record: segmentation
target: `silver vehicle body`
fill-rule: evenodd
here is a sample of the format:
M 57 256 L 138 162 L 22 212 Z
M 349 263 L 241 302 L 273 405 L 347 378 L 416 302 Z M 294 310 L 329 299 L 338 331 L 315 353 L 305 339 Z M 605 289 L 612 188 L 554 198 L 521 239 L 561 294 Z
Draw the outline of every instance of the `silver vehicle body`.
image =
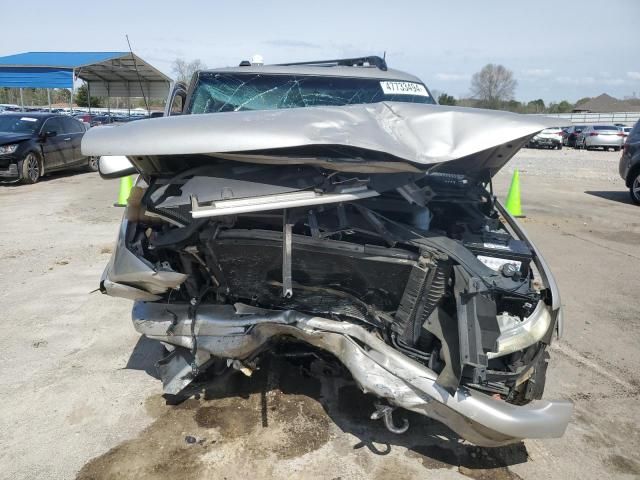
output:
M 593 148 L 613 148 L 618 151 L 622 146 L 624 142 L 624 136 L 620 128 L 612 125 L 589 125 L 580 133 L 576 142 L 577 146 L 588 149 Z
M 150 263 L 132 243 L 136 222 L 150 211 L 140 210 L 140 200 L 130 200 L 115 250 L 101 280 L 101 291 L 110 295 L 134 300 L 133 321 L 138 333 L 178 348 L 160 367 L 165 393 L 179 393 L 193 378 L 193 373 L 218 357 L 241 370 L 251 370 L 251 360 L 275 341 L 290 337 L 333 354 L 350 372 L 363 391 L 370 392 L 392 405 L 421 413 L 442 422 L 463 437 L 479 445 L 496 446 L 528 438 L 561 437 L 571 417 L 572 405 L 567 401 L 535 400 L 519 407 L 462 385 L 452 390 L 443 387 L 436 372 L 395 349 L 376 332 L 361 325 L 291 309 L 271 309 L 240 302 L 232 304 L 193 304 L 172 302 L 169 309 L 164 298 L 181 287 L 188 277 L 166 264 Z M 338 174 L 353 172 L 363 178 L 369 175 L 423 175 L 425 171 L 449 175 L 463 173 L 471 179 L 488 181 L 530 138 L 554 120 L 493 111 L 397 102 L 381 102 L 376 104 L 177 116 L 131 123 L 117 128 L 90 130 L 83 141 L 84 154 L 104 156 L 100 171 L 114 172 L 125 155 L 143 174 L 137 183 L 142 193 L 146 189 L 144 165 L 155 165 L 164 158 L 196 156 L 204 161 L 229 161 L 241 164 L 325 168 Z M 168 195 L 161 188 L 156 191 L 164 212 L 190 205 L 191 218 L 198 221 L 303 206 L 309 208 L 383 196 L 383 189 L 372 183 L 329 191 L 284 189 L 242 194 L 232 179 L 221 184 L 226 191 L 199 189 L 196 179 L 182 182 L 182 194 Z M 546 293 L 526 319 L 501 323 L 499 336 L 488 358 L 501 358 L 541 342 L 549 344 L 554 332 L 562 333 L 562 317 L 558 288 L 545 262 L 516 221 L 498 203 L 497 207 L 512 233 L 531 249 L 537 280 Z M 287 233 L 286 224 L 282 231 L 226 230 L 216 234 L 216 240 L 231 245 L 254 241 L 258 234 L 282 246 L 282 297 L 296 299 L 301 287 L 295 283 L 286 288 L 287 257 L 296 252 L 316 250 L 328 240 Z M 423 258 L 400 249 L 332 241 L 333 247 L 368 261 L 418 267 Z M 417 191 L 411 181 L 396 189 L 409 203 L 421 202 Z M 402 80 L 401 72 L 362 69 L 362 74 Z M 324 146 L 335 152 L 348 147 L 349 155 L 327 157 Z M 410 234 L 427 243 L 432 240 L 415 231 Z M 285 67 L 260 67 L 260 71 L 281 70 Z M 176 228 L 189 228 L 174 216 Z M 317 75 L 326 75 L 327 70 L 319 66 Z M 344 75 L 353 74 L 352 68 L 344 68 Z M 343 67 L 336 67 L 336 75 L 342 75 Z M 305 75 L 316 69 L 304 67 Z
M 317 145 L 341 145 L 388 154 L 388 160 L 352 162 L 331 160 L 331 164 L 347 171 L 411 172 L 448 161 L 447 172 L 489 169 L 497 171 L 513 156 L 528 136 L 548 125 L 549 120 L 541 117 L 528 118 L 507 112 L 447 106 L 382 102 L 376 104 L 335 107 L 321 107 L 260 111 L 229 112 L 205 115 L 190 115 L 150 119 L 114 128 L 92 129 L 83 144 L 84 154 L 112 156 L 145 156 L 191 154 L 223 155 L 234 160 L 281 164 L 284 160 L 252 152 Z M 304 157 L 292 159 L 288 156 L 287 164 L 326 165 L 326 159 Z M 464 135 L 472 130 L 479 135 Z M 505 149 L 500 154 L 492 148 Z

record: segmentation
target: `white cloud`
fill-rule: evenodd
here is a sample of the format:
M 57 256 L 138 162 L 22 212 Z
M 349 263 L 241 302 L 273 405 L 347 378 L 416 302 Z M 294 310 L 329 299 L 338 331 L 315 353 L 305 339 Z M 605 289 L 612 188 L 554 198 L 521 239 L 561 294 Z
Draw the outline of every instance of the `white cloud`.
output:
M 523 73 L 525 77 L 529 77 L 538 78 L 547 77 L 552 73 L 552 69 L 547 69 L 535 68 L 533 69 L 529 69 L 524 71 Z
M 564 76 L 555 77 L 555 82 L 566 85 L 582 86 L 597 85 L 619 86 L 627 83 L 626 78 L 612 77 L 605 77 L 601 75 L 599 79 L 591 76 L 578 77 Z
M 627 77 L 628 77 L 633 80 L 640 80 L 640 72 L 630 71 L 631 72 L 627 72 Z
M 449 81 L 459 81 L 466 80 L 469 78 L 469 74 L 450 73 L 436 73 L 435 77 L 440 80 Z
M 563 84 L 572 85 L 591 85 L 597 82 L 592 76 L 580 77 L 560 76 L 555 78 L 556 82 Z

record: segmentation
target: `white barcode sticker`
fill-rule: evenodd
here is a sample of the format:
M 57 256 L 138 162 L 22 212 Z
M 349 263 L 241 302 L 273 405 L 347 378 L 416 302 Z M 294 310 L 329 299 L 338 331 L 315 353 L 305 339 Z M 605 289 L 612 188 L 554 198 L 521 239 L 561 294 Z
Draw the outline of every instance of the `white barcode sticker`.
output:
M 20 119 L 21 121 L 36 122 L 38 121 L 38 119 L 30 117 L 21 117 Z
M 409 95 L 429 97 L 429 94 L 424 85 L 419 83 L 411 82 L 385 81 L 381 81 L 380 85 L 385 95 Z

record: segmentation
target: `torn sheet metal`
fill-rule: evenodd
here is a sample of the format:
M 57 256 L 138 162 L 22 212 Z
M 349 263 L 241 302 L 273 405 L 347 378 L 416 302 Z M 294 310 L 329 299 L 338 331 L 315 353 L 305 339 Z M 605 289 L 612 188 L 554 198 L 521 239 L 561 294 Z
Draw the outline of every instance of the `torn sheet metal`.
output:
M 252 310 L 240 304 L 234 306 L 210 306 L 197 317 L 197 346 L 208 354 L 224 358 L 245 358 L 279 336 L 291 336 L 332 353 L 345 365 L 362 388 L 395 405 L 433 418 L 444 423 L 466 439 L 480 446 L 495 446 L 514 442 L 523 438 L 552 438 L 562 436 L 572 414 L 572 402 L 539 400 L 524 406 L 516 406 L 461 386 L 451 394 L 437 384 L 434 372 L 403 355 L 361 326 L 308 315 L 293 311 Z M 136 330 L 150 338 L 187 348 L 191 345 L 191 320 L 185 307 L 172 310 L 173 315 L 168 314 L 166 304 L 136 302 L 133 312 L 133 319 Z M 172 391 L 191 377 L 188 359 L 173 363 L 171 373 L 163 375 Z M 176 325 L 169 336 L 166 332 L 170 325 Z M 233 335 L 228 329 L 237 329 Z
M 315 159 L 322 164 L 349 165 L 353 171 L 376 163 L 389 164 L 406 163 L 405 171 L 428 168 L 443 162 L 458 161 L 450 167 L 438 170 L 462 172 L 471 175 L 485 171 L 495 174 L 529 138 L 552 124 L 555 120 L 506 112 L 470 108 L 396 102 L 331 107 L 327 106 L 273 110 L 228 112 L 212 114 L 177 116 L 134 122 L 115 128 L 94 128 L 86 133 L 82 142 L 82 154 L 93 156 L 111 155 L 140 156 L 204 154 L 226 154 L 226 158 L 269 163 L 302 163 L 315 155 L 307 149 L 302 154 L 300 149 L 306 147 L 346 147 L 348 152 L 327 160 L 327 152 L 318 153 Z
M 114 296 L 137 300 L 158 300 L 160 294 L 164 293 L 170 289 L 178 288 L 186 279 L 188 275 L 173 270 L 168 267 L 159 268 L 146 260 L 130 251 L 125 244 L 127 230 L 129 223 L 127 219 L 123 218 L 117 243 L 109 263 L 103 274 L 100 286 L 101 290 Z

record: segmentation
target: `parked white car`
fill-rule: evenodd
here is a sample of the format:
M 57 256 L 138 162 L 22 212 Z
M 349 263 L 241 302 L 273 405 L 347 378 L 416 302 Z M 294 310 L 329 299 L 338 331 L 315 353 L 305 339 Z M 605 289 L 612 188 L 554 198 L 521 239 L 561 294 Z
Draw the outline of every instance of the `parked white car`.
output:
M 551 127 L 543 130 L 532 138 L 527 145 L 530 148 L 539 148 L 562 149 L 563 132 L 560 127 Z

